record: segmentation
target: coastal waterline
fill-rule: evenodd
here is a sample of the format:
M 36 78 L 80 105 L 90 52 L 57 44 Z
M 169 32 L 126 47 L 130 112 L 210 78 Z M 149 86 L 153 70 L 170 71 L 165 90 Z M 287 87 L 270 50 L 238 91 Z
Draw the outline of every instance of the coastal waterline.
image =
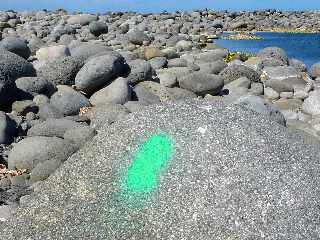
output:
M 315 62 L 320 62 L 320 33 L 287 33 L 265 32 L 259 32 L 255 34 L 263 38 L 260 40 L 228 40 L 218 39 L 213 41 L 220 46 L 228 49 L 231 51 L 249 52 L 253 54 L 264 48 L 274 46 L 284 49 L 290 58 L 295 58 L 300 60 L 304 62 L 309 69 Z

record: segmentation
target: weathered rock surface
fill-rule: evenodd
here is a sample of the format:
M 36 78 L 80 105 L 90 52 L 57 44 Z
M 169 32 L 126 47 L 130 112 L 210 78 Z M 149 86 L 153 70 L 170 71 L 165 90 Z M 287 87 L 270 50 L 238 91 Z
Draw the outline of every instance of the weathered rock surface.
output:
M 73 128 L 82 126 L 82 124 L 80 123 L 75 122 L 71 120 L 65 119 L 61 118 L 63 119 L 48 119 L 45 121 L 39 124 L 35 125 L 28 130 L 28 136 L 39 136 L 54 137 L 58 137 L 63 138 L 64 135 L 66 131 Z
M 314 239 L 318 237 L 319 214 L 319 174 L 318 167 L 319 148 L 314 145 L 306 145 L 300 137 L 292 135 L 282 126 L 276 124 L 266 117 L 233 105 L 227 106 L 218 101 L 214 103 L 196 101 L 189 103 L 171 103 L 165 106 L 154 106 L 143 112 L 133 114 L 119 122 L 102 129 L 92 142 L 75 154 L 44 183 L 40 184 L 37 190 L 17 212 L 18 217 L 3 225 L 2 232 L 9 239 L 42 239 L 44 235 L 51 239 L 85 238 L 92 239 L 171 239 L 226 239 L 230 238 L 249 239 Z M 160 173 L 153 172 L 150 179 L 132 172 L 141 155 L 150 151 L 164 160 Z M 133 173 L 137 181 L 126 181 Z M 181 126 L 185 127 L 189 131 L 181 131 Z M 149 164 L 150 159 L 146 158 L 144 163 Z
M 67 85 L 71 85 L 75 84 L 75 78 L 77 74 L 83 66 L 83 62 L 78 60 L 77 58 L 68 56 L 70 57 L 64 57 L 51 60 L 50 60 L 40 67 L 37 72 L 39 76 L 52 83 L 56 85 L 61 84 Z

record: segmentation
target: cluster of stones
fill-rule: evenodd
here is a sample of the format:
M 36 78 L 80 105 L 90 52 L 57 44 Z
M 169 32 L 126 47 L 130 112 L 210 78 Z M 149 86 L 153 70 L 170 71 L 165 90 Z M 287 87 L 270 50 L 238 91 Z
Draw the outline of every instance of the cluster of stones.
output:
M 228 30 L 250 30 L 271 27 L 269 26 L 318 29 L 319 21 L 313 21 L 318 17 L 318 13 L 308 12 L 302 13 L 284 13 L 276 11 L 229 13 L 231 12 L 198 11 L 190 13 L 137 14 L 133 13 L 110 13 L 102 15 L 79 14 L 69 15 L 62 10 L 55 12 L 17 13 L 10 11 L 0 13 L 0 26 L 2 26 L 2 40 L 0 44 L 0 123 L 1 163 L 7 165 L 9 169 L 26 169 L 31 173 L 0 180 L 1 195 L 2 211 L 9 211 L 21 196 L 29 193 L 40 182 L 46 179 L 58 169 L 67 159 L 93 139 L 97 132 L 132 113 L 147 109 L 149 105 L 193 98 L 205 99 L 212 102 L 221 101 L 238 104 L 265 116 L 284 126 L 288 126 L 304 134 L 307 141 L 318 143 L 320 126 L 320 95 L 318 85 L 320 74 L 320 63 L 313 65 L 309 73 L 303 62 L 295 59 L 289 59 L 283 50 L 275 47 L 263 49 L 257 55 L 244 62 L 238 59 L 226 64 L 224 59 L 228 54 L 228 50 L 220 48 L 211 42 L 217 32 Z

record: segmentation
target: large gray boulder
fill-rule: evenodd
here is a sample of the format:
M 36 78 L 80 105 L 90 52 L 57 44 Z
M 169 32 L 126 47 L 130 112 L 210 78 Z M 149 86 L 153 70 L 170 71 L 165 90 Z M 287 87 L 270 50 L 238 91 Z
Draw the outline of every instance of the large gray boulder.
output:
M 208 74 L 200 72 L 196 72 L 185 76 L 180 79 L 179 80 L 179 84 L 181 88 L 189 90 L 197 94 L 198 95 L 203 95 L 208 94 L 215 95 L 219 93 L 223 87 L 224 85 L 224 80 L 221 76 L 212 74 Z
M 263 49 L 258 52 L 257 57 L 261 58 L 262 59 L 269 59 L 271 58 L 279 60 L 285 64 L 287 65 L 289 60 L 287 56 L 287 55 L 283 49 L 276 47 L 268 47 Z
M 242 77 L 245 77 L 249 79 L 250 81 L 255 82 L 259 82 L 260 80 L 260 76 L 258 72 L 247 66 L 243 65 L 236 64 L 232 64 L 225 68 L 220 72 L 220 74 L 224 79 L 224 83 L 227 84 L 233 81 Z
M 59 91 L 52 95 L 51 99 L 50 100 L 50 104 L 57 109 L 63 114 L 66 116 L 69 115 L 75 115 L 79 114 L 80 109 L 84 107 L 90 107 L 91 105 L 89 101 L 85 96 L 78 92 L 71 89 L 72 90 L 60 91 Z
M 120 54 L 114 52 L 110 52 L 110 54 L 103 55 L 101 56 L 95 57 L 88 61 L 81 69 L 76 76 L 75 80 L 75 84 L 78 90 L 80 90 L 86 93 L 91 94 L 105 86 L 110 83 L 116 78 L 128 74 L 129 68 L 124 59 Z
M 19 239 L 42 239 L 44 235 L 49 239 L 178 239 L 317 239 L 320 213 L 319 207 L 320 178 L 318 168 L 319 147 L 314 145 L 306 145 L 302 138 L 289 133 L 283 126 L 276 124 L 266 117 L 235 105 L 227 106 L 219 101 L 213 103 L 197 101 L 167 103 L 167 105 L 156 105 L 141 112 L 137 112 L 110 126 L 104 127 L 96 137 L 82 149 L 75 154 L 43 184 L 38 185 L 36 191 L 17 212 L 17 217 L 2 225 L 2 232 L 8 240 Z
M 206 52 L 202 52 L 196 55 L 195 58 L 195 62 L 198 64 L 211 62 L 220 61 L 224 59 L 228 54 L 228 50 L 224 49 L 217 49 Z
M 31 52 L 25 41 L 20 38 L 16 37 L 5 37 L 0 43 L 0 48 L 1 48 L 16 54 L 25 59 L 28 59 L 31 53 Z
M 304 87 L 306 83 L 307 82 L 302 79 L 301 75 L 294 67 L 288 66 L 279 66 L 275 67 L 266 67 L 264 68 L 262 73 L 265 79 L 265 85 L 266 87 L 270 87 L 279 93 L 282 92 L 291 92 L 293 91 L 295 86 L 299 86 L 303 88 L 303 85 Z
M 38 76 L 42 77 L 43 78 L 56 85 L 62 84 L 63 85 L 71 85 L 75 84 L 75 77 L 82 67 L 84 63 L 80 60 L 74 57 L 70 57 L 55 58 L 57 59 L 50 60 L 40 67 L 38 71 Z
M 31 170 L 37 166 L 40 163 L 47 161 L 52 161 L 57 160 L 62 162 L 66 160 L 69 156 L 73 154 L 76 148 L 70 143 L 60 138 L 54 137 L 50 137 L 36 136 L 24 139 L 14 146 L 9 155 L 8 160 L 9 168 L 12 169 L 16 168 L 21 169 L 26 169 Z

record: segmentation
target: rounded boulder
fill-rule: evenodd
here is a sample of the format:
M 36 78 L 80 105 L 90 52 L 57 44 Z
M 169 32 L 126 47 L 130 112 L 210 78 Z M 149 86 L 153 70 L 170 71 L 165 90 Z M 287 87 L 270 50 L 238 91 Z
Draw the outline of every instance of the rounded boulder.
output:
M 114 52 L 110 52 L 112 53 L 96 57 L 95 57 L 88 61 L 81 69 L 76 76 L 75 81 L 75 85 L 77 89 L 89 94 L 91 94 L 105 86 L 111 82 L 116 78 L 124 75 L 130 70 L 124 59 L 121 55 Z
M 31 53 L 30 49 L 25 42 L 25 41 L 20 38 L 16 37 L 5 37 L 0 43 L 0 48 L 6 49 L 6 50 L 16 54 L 25 59 L 28 59 Z
M 71 89 L 72 90 L 63 91 L 59 91 L 52 95 L 51 99 L 50 100 L 50 104 L 60 112 L 66 116 L 79 114 L 80 109 L 84 107 L 90 107 L 91 105 L 89 101 L 85 96 L 78 92 Z
M 143 111 L 134 113 L 112 125 L 104 127 L 94 139 L 70 158 L 29 199 L 28 203 L 17 211 L 17 217 L 5 224 L 2 230 L 7 239 L 40 239 L 47 235 L 54 239 L 134 239 L 146 240 L 153 239 L 289 239 L 293 240 L 304 239 L 311 240 L 317 238 L 320 212 L 318 194 L 320 190 L 320 174 L 317 168 L 320 150 L 318 146 L 305 144 L 302 137 L 290 133 L 285 127 L 276 124 L 265 117 L 235 105 L 226 105 L 220 101 L 213 103 L 196 100 L 184 102 L 173 102 L 163 105 L 155 105 Z

